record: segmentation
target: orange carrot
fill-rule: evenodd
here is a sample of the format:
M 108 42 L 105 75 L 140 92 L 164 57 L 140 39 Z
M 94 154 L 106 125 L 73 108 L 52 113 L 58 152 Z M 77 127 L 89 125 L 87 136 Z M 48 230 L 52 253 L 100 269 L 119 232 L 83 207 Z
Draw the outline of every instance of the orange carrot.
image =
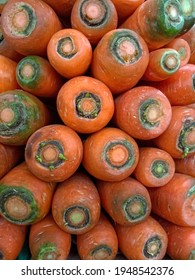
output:
M 191 54 L 190 46 L 189 45 L 187 41 L 183 39 L 178 37 L 179 38 L 174 39 L 168 44 L 165 46 L 163 47 L 175 49 L 179 54 L 180 56 L 180 67 L 181 67 L 187 64 L 189 61 Z
M 114 4 L 118 14 L 119 22 L 121 22 L 121 23 L 131 15 L 132 15 L 135 10 L 145 1 L 143 0 L 112 0 L 112 1 Z
M 180 36 L 180 38 L 181 38 L 187 41 L 190 47 L 191 53 L 189 61 L 189 63 L 194 64 L 195 64 L 195 23 L 187 32 Z
M 4 7 L 9 0 L 0 0 L 0 15 L 2 12 Z
M 153 147 L 142 147 L 140 148 L 139 149 L 139 160 L 137 165 L 133 173 L 133 174 L 137 180 L 147 187 L 159 187 L 164 185 L 169 182 L 172 178 L 175 172 L 175 164 L 173 159 L 169 153 L 168 153 L 164 150 Z
M 119 248 L 126 258 L 130 260 L 161 260 L 165 255 L 167 247 L 168 240 L 167 235 L 165 231 L 158 221 L 150 216 L 140 223 L 130 226 L 124 226 L 117 224 L 115 225 L 115 229 L 117 233 L 119 245 Z
M 175 171 L 179 173 L 181 173 L 195 177 L 195 167 L 194 169 L 195 163 L 195 155 L 193 152 L 193 154 L 184 158 L 178 159 L 173 160 L 175 161 Z
M 19 254 L 23 246 L 27 233 L 27 226 L 16 225 L 16 224 L 11 223 L 2 217 L 0 215 L 0 260 L 15 260 Z
M 23 157 L 24 151 L 23 146 L 13 146 L 5 145 L 0 143 L 0 179 L 7 173 L 16 165 L 20 162 L 19 161 L 23 159 Z
M 143 185 L 138 181 L 130 177 L 122 180 L 118 182 L 109 182 L 97 180 L 97 186 L 101 201 L 101 204 L 106 211 L 109 215 L 116 223 L 127 226 L 130 226 L 134 224 L 139 223 L 148 217 L 151 211 L 151 202 L 149 194 L 147 190 L 144 185 Z
M 129 17 L 126 20 L 119 28 L 128 28 L 138 33 L 144 39 L 147 44 L 150 51 L 156 49 L 158 49 L 168 43 L 173 39 L 183 30 L 185 21 L 183 12 L 181 4 L 176 0 L 166 0 L 162 1 L 152 0 L 147 0 L 137 8 L 135 12 Z
M 179 0 L 180 4 L 181 4 L 184 20 L 184 24 L 183 28 L 178 35 L 180 35 L 184 34 L 193 26 L 195 21 L 194 22 L 195 16 L 195 2 L 192 0 Z
M 88 175 L 84 172 L 76 172 L 71 177 L 64 181 L 59 184 L 54 194 L 52 205 L 52 214 L 55 221 L 60 228 L 66 232 L 72 234 L 82 234 L 87 232 L 93 228 L 98 222 L 100 217 L 101 208 L 99 195 L 97 190 L 93 182 Z
M 12 169 L 1 179 L 0 184 L 0 214 L 6 219 L 11 222 L 15 224 L 24 225 L 29 225 L 37 222 L 44 218 L 48 213 L 51 207 L 52 198 L 55 187 L 55 184 L 45 182 L 39 179 L 30 172 L 25 162 L 21 163 Z
M 115 29 L 105 34 L 94 50 L 92 62 L 91 67 L 92 76 L 102 81 L 109 87 L 113 94 L 118 94 L 123 92 L 131 88 L 136 85 L 144 73 L 148 64 L 149 59 L 149 55 L 147 46 L 145 42 L 139 35 L 134 32 L 130 30 L 124 29 Z
M 170 103 L 166 96 L 160 91 L 156 88 L 148 86 L 137 86 L 122 94 L 115 98 L 115 111 L 113 116 L 113 120 L 116 125 L 127 133 L 133 137 L 138 139 L 147 140 L 155 138 L 163 133 L 168 127 L 171 121 L 172 111 Z
M 87 171 L 93 176 L 98 179 L 108 181 L 120 181 L 128 177 L 134 170 L 138 162 L 139 156 L 138 146 L 136 142 L 133 138 L 123 131 L 117 128 L 111 127 L 106 127 L 88 136 L 84 142 L 83 147 L 84 147 L 82 164 Z
M 2 12 L 1 17 L 2 31 L 6 41 L 18 52 L 24 55 L 46 55 L 46 51 L 47 45 L 52 35 L 63 27 L 58 17 L 52 8 L 44 2 L 40 0 L 25 0 L 25 2 L 18 0 L 9 0 Z
M 29 241 L 29 246 L 32 258 L 36 260 L 64 260 L 68 258 L 70 252 L 71 246 L 71 235 L 65 232 L 58 227 L 55 222 L 51 214 L 48 214 L 45 218 L 38 222 L 30 226 Z
M 45 2 L 53 8 L 54 10 L 58 15 L 59 16 L 63 18 L 68 17 L 70 17 L 72 8 L 76 0 L 56 0 L 58 1 L 54 0 L 42 0 Z
M 179 173 L 175 173 L 172 179 L 168 183 L 161 187 L 157 188 L 148 188 L 150 195 L 152 203 L 152 212 L 169 221 L 177 225 L 184 226 L 195 226 L 195 178 L 191 176 L 184 174 Z
M 63 29 L 55 33 L 51 38 L 48 44 L 47 49 L 47 53 L 50 64 L 54 67 L 54 69 L 64 77 L 69 79 L 73 77 L 81 75 L 85 73 L 89 67 L 92 57 L 92 48 L 90 43 L 86 36 L 79 31 L 74 29 L 68 29 Z
M 5 91 L 12 90 L 20 88 L 17 82 L 15 73 L 17 65 L 17 63 L 13 60 L 3 55 L 0 55 L 0 94 Z
M 29 138 L 26 144 L 25 153 L 25 160 L 28 166 L 30 171 L 36 176 L 42 180 L 49 182 L 61 182 L 70 177 L 78 168 L 81 162 L 83 153 L 83 147 L 82 142 L 80 138 L 76 132 L 67 126 L 59 124 L 54 124 L 52 125 L 45 126 L 35 131 Z
M 0 143 L 11 145 L 24 145 L 27 141 L 31 134 L 41 127 L 50 123 L 51 121 L 51 115 L 46 105 L 42 102 L 36 97 L 29 93 L 22 90 L 12 90 L 0 94 Z
M 97 131 L 101 129 L 107 125 L 111 119 L 113 115 L 114 111 L 114 102 L 112 94 L 108 87 L 100 81 L 94 78 L 87 76 L 79 76 L 71 79 L 62 86 L 57 96 L 57 110 L 63 122 L 68 126 L 80 133 L 92 133 Z
M 112 30 L 117 28 L 118 22 L 118 17 L 116 9 L 114 5 L 111 0 L 76 0 L 73 6 L 71 13 L 71 24 L 72 28 L 76 29 L 83 33 L 89 40 L 92 45 L 96 45 L 103 36 L 108 32 Z
M 164 80 L 168 78 L 175 73 L 179 69 L 180 65 L 180 57 L 179 53 L 175 50 L 171 48 L 160 48 L 158 49 L 150 52 L 149 57 L 149 62 L 145 72 L 143 76 L 142 77 L 143 80 L 156 81 L 160 81 Z
M 155 87 L 162 91 L 167 97 L 172 105 L 176 106 L 181 105 L 187 105 L 195 102 L 195 65 L 193 64 L 187 64 L 182 67 L 181 66 L 179 70 L 164 81 L 154 82 L 150 82 L 150 85 Z
M 174 159 L 181 158 L 189 156 L 195 152 L 195 109 L 185 106 L 172 106 L 172 116 L 170 124 L 166 130 L 159 136 L 154 139 L 153 140 L 155 144 L 158 148 L 162 149 L 169 153 Z
M 105 216 L 102 212 L 99 220 L 97 224 L 89 231 L 83 234 L 77 235 L 77 247 L 78 253 L 81 259 L 84 260 L 111 260 L 115 259 L 116 256 L 118 251 L 118 240 L 115 229 L 114 228 L 106 216 Z
M 36 96 L 41 97 L 56 97 L 59 90 L 63 83 L 63 80 L 59 73 L 55 71 L 48 61 L 48 60 L 42 57 L 33 55 L 35 56 L 27 56 L 20 60 L 16 68 L 16 79 L 21 88 L 31 93 Z
M 157 218 L 158 222 L 162 225 L 167 234 L 168 238 L 167 255 L 168 255 L 174 260 L 194 260 L 195 258 L 195 227 L 187 227 L 179 226 L 161 218 Z

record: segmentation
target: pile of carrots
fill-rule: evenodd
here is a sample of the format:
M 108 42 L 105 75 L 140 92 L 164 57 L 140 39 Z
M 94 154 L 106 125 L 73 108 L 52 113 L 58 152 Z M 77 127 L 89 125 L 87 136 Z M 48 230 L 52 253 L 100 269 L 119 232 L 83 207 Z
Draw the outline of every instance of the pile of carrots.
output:
M 195 260 L 195 6 L 194 1 L 185 0 L 50 0 L 7 0 L 0 3 L 0 260 L 24 259 L 65 260 L 71 257 L 76 248 L 77 258 L 84 260 L 113 260 L 121 257 L 130 260 L 160 260 L 166 258 L 177 260 Z

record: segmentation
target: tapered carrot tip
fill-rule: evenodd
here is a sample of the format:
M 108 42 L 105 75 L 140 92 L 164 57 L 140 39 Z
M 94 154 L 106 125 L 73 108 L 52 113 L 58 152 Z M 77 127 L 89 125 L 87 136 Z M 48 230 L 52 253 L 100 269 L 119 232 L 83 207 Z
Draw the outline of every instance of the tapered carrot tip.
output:
M 82 228 L 88 225 L 90 220 L 90 214 L 88 209 L 84 207 L 80 206 L 70 206 L 64 213 L 64 217 L 65 225 L 73 229 L 77 229 Z
M 99 113 L 101 108 L 101 101 L 99 97 L 98 96 L 88 92 L 82 92 L 77 96 L 76 101 L 76 109 L 78 116 L 92 119 L 96 117 Z
M 9 29 L 10 33 L 14 34 L 15 36 L 22 37 L 28 36 L 32 33 L 35 28 L 36 24 L 36 15 L 34 10 L 31 6 L 26 3 L 20 2 L 19 2 L 15 5 L 14 5 L 9 13 L 7 21 L 7 28 Z
M 7 107 L 3 109 L 0 113 L 0 117 L 1 121 L 5 123 L 9 123 L 13 121 L 15 117 L 15 113 L 14 112 L 11 108 Z

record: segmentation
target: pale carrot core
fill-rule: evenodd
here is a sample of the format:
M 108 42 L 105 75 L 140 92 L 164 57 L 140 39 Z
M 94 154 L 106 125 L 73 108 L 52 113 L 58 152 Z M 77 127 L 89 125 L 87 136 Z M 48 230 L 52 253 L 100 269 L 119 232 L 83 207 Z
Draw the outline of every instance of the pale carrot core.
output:
M 107 155 L 108 158 L 113 165 L 118 165 L 118 166 L 122 165 L 128 160 L 129 154 L 127 149 L 123 145 L 117 144 L 119 145 L 116 145 L 108 150 Z
M 193 128 L 186 136 L 186 141 L 187 145 L 195 145 L 195 128 Z
M 82 223 L 85 219 L 85 215 L 83 211 L 79 210 L 74 210 L 70 213 L 69 217 L 69 221 L 70 219 L 71 224 L 76 225 L 78 225 Z
M 69 41 L 67 41 L 63 43 L 62 47 L 62 51 L 64 54 L 68 54 L 72 52 L 74 48 L 71 42 Z
M 124 42 L 123 40 L 119 46 L 118 51 L 119 56 L 127 63 L 129 62 L 129 64 L 137 53 L 136 49 L 133 43 L 128 40 L 124 40 Z
M 56 252 L 47 252 L 43 255 L 42 260 L 56 260 L 57 259 L 57 255 Z
M 101 7 L 96 3 L 91 2 L 93 3 L 88 3 L 85 8 L 85 12 L 87 17 L 90 19 L 98 19 L 101 15 Z
M 93 254 L 93 259 L 98 260 L 104 260 L 109 259 L 110 255 L 108 251 L 103 248 L 102 248 L 98 250 Z
M 173 18 L 173 20 L 176 19 L 177 19 L 178 15 L 178 10 L 176 6 L 174 5 L 170 5 L 168 8 L 168 13 L 172 20 Z
M 13 121 L 14 119 L 14 115 L 15 117 L 14 111 L 10 108 L 5 108 L 1 111 L 0 116 L 0 118 L 2 122 L 9 123 Z
M 30 208 L 29 204 L 28 204 L 23 200 L 19 197 L 15 196 L 11 196 L 13 197 L 8 198 L 6 202 L 5 203 L 5 209 L 9 216 L 13 218 L 13 219 L 20 220 L 24 219 L 28 217 L 30 213 Z
M 149 107 L 147 111 L 147 120 L 150 122 L 155 122 L 159 120 L 159 119 L 162 115 L 162 113 L 160 107 L 156 105 L 153 105 L 149 106 Z
M 159 247 L 158 244 L 154 243 L 156 242 L 152 242 L 148 245 L 148 249 L 147 250 L 149 254 L 154 254 L 157 250 L 158 252 Z
M 52 162 L 58 159 L 59 153 L 55 147 L 53 146 L 48 146 L 44 148 L 41 153 L 42 157 L 43 157 L 44 161 L 51 162 Z
M 178 61 L 174 55 L 168 55 L 166 58 L 165 62 L 164 62 L 167 68 L 171 70 L 172 69 L 173 69 L 178 65 Z
M 29 63 L 25 63 L 27 64 L 24 64 L 21 70 L 21 75 L 26 78 L 29 78 L 33 76 L 34 74 L 34 67 Z
M 93 112 L 93 111 L 96 107 L 96 105 L 93 99 L 91 98 L 83 98 L 79 105 L 79 109 L 83 111 L 84 112 L 88 112 L 86 113 L 92 112 Z
M 128 207 L 130 211 L 128 211 L 134 214 L 136 214 L 140 213 L 141 209 L 142 209 L 141 205 L 139 201 L 136 201 L 130 204 L 129 205 Z
M 28 14 L 25 10 L 21 10 L 21 11 L 16 12 L 13 17 L 12 22 L 13 20 L 13 25 L 19 30 L 24 30 L 29 23 L 29 18 Z

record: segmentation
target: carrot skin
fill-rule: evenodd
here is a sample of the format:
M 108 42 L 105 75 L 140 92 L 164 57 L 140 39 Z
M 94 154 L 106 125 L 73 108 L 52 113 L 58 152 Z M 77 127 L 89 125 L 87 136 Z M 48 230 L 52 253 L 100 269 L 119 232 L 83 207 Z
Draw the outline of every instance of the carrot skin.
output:
M 78 253 L 81 259 L 84 260 L 111 260 L 115 259 L 116 256 L 118 251 L 118 240 L 115 229 L 114 228 L 106 216 L 102 213 L 101 212 L 100 218 L 97 224 L 89 231 L 85 233 L 78 235 L 76 240 L 77 242 L 77 247 Z
M 187 41 L 190 47 L 191 53 L 189 61 L 190 64 L 195 64 L 195 23 L 191 28 L 190 30 L 189 30 L 178 38 L 181 38 Z
M 15 260 L 19 254 L 21 250 L 25 240 L 27 233 L 27 226 L 23 225 L 24 226 L 14 224 L 7 221 L 4 217 L 0 216 L 0 260 Z
M 100 217 L 101 208 L 99 195 L 97 190 L 93 182 L 88 175 L 84 172 L 75 172 L 71 177 L 64 181 L 59 184 L 54 194 L 52 205 L 52 214 L 55 221 L 60 228 L 66 232 L 72 234 L 82 234 L 90 230 L 97 224 Z
M 162 260 L 165 255 L 167 247 L 168 240 L 167 235 L 165 231 L 158 221 L 150 216 L 148 218 L 140 223 L 130 226 L 124 226 L 117 224 L 115 225 L 115 229 L 117 233 L 119 245 L 119 248 L 126 258 L 130 260 Z M 154 250 L 151 249 L 154 248 Z
M 1 179 L 0 184 L 0 214 L 6 219 L 11 222 L 15 224 L 22 225 L 29 225 L 39 221 L 45 217 L 48 213 L 50 209 L 53 195 L 55 187 L 55 183 L 48 183 L 41 180 L 34 176 L 29 170 L 25 162 L 23 162 L 12 169 Z
M 52 7 L 57 14 L 59 16 L 63 18 L 70 17 L 71 13 L 71 11 L 76 0 L 57 0 L 59 1 L 53 0 L 42 0 Z
M 126 133 L 120 129 L 112 127 L 104 127 L 104 128 L 94 133 L 89 135 L 85 140 L 83 144 L 83 155 L 82 164 L 89 174 L 93 176 L 98 179 L 106 181 L 119 181 L 128 177 L 132 173 L 136 166 L 139 158 L 138 146 L 135 140 L 130 136 Z
M 45 218 L 38 222 L 30 226 L 29 241 L 29 246 L 31 253 L 32 259 L 39 260 L 64 260 L 68 258 L 70 252 L 71 246 L 71 235 L 65 232 L 58 227 L 54 221 L 54 220 L 50 212 Z
M 195 154 L 193 154 L 189 156 L 181 159 L 177 159 L 173 160 L 175 161 L 175 168 L 176 172 L 181 173 L 195 177 L 195 171 L 194 167 L 195 163 Z
M 150 195 L 152 203 L 152 212 L 169 221 L 177 225 L 184 226 L 195 226 L 195 221 L 194 219 L 195 215 L 194 206 L 195 198 L 195 194 L 194 187 L 195 181 L 194 177 L 187 175 L 179 173 L 175 173 L 172 179 L 168 183 L 161 187 L 157 188 L 148 188 Z
M 115 222 L 122 225 L 129 226 L 136 224 L 141 222 L 149 216 L 151 211 L 151 202 L 149 194 L 145 186 L 135 179 L 130 177 L 125 179 L 118 182 L 109 182 L 97 180 L 96 184 L 100 197 L 102 206 L 112 219 Z
M 25 160 L 31 172 L 37 177 L 44 181 L 49 182 L 61 182 L 65 180 L 71 176 L 78 168 L 82 160 L 83 152 L 83 145 L 81 140 L 78 134 L 72 129 L 66 126 L 59 124 L 54 124 L 52 125 L 45 126 L 35 131 L 29 138 L 26 144 L 25 151 Z
M 57 98 L 57 110 L 59 115 L 64 123 L 79 133 L 92 133 L 97 131 L 101 129 L 107 125 L 111 119 L 113 115 L 114 111 L 114 100 L 111 92 L 105 84 L 98 80 L 94 78 L 87 76 L 79 76 L 69 80 L 63 85 L 58 93 Z
M 3 55 L 0 55 L 0 94 L 4 92 L 5 91 L 19 89 L 20 87 L 17 82 L 15 74 L 17 63 L 13 60 Z

